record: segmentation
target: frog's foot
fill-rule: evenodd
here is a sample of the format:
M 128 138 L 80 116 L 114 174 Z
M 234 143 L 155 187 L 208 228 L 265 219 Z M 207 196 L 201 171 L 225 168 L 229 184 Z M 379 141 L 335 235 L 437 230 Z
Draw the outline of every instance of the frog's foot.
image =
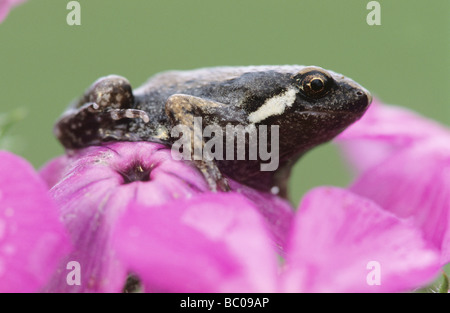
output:
M 198 161 L 194 161 L 196 166 L 202 173 L 209 186 L 210 190 L 215 192 L 220 191 L 226 192 L 231 190 L 227 180 L 222 174 L 214 162 L 210 161 L 196 160 Z
M 106 141 L 117 140 L 135 140 L 127 131 L 125 123 L 120 120 L 125 119 L 132 119 L 137 118 L 141 119 L 146 123 L 150 121 L 149 117 L 144 111 L 133 109 L 134 101 L 134 97 L 131 86 L 127 79 L 123 77 L 115 75 L 110 75 L 99 79 L 92 84 L 78 101 L 74 102 L 69 110 L 63 114 L 55 125 L 54 132 L 61 143 L 68 149 L 77 149 L 92 145 L 100 144 Z
M 105 108 L 98 104 L 99 103 L 91 102 L 85 104 L 77 109 L 74 110 L 78 111 L 74 114 L 104 114 L 106 113 L 110 115 L 111 119 L 115 121 L 127 118 L 138 118 L 142 119 L 145 123 L 149 123 L 150 119 L 148 115 L 145 111 L 136 109 L 117 109 Z
M 141 118 L 146 124 L 150 121 L 149 117 L 145 111 L 133 109 L 117 109 L 107 108 L 95 102 L 89 102 L 77 108 L 73 108 L 64 114 L 55 126 L 54 131 L 56 136 L 67 149 L 76 149 L 85 147 L 89 145 L 93 145 L 100 144 L 105 141 L 109 141 L 113 140 L 118 141 L 134 141 L 137 139 L 129 135 L 124 124 L 119 122 L 119 120 L 126 119 Z
M 142 119 L 144 123 L 149 123 L 150 119 L 148 115 L 145 111 L 134 109 L 111 109 L 113 110 L 109 111 L 113 120 L 120 120 L 126 118 L 138 118 Z

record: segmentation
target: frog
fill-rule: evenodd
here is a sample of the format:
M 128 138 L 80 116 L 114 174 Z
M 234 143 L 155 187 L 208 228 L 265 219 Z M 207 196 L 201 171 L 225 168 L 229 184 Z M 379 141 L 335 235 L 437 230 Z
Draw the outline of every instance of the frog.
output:
M 107 144 L 116 141 L 143 141 L 159 143 L 171 148 L 179 138 L 171 135 L 175 125 L 183 125 L 193 131 L 195 117 L 201 117 L 204 125 L 216 125 L 225 131 L 227 125 L 240 125 L 246 129 L 252 127 L 271 126 L 266 136 L 276 135 L 276 147 L 270 143 L 268 149 L 278 149 L 278 167 L 273 171 L 261 171 L 262 158 L 202 159 L 189 160 L 203 175 L 211 191 L 231 191 L 229 179 L 264 192 L 274 193 L 287 198 L 287 183 L 294 164 L 306 153 L 315 147 L 331 140 L 364 115 L 372 100 L 370 92 L 353 80 L 341 74 L 318 66 L 292 65 L 261 65 L 257 66 L 226 66 L 184 70 L 171 70 L 156 74 L 135 90 L 126 78 L 118 75 L 103 76 L 94 82 L 77 101 L 73 102 L 57 121 L 53 132 L 68 152 L 75 151 L 91 146 Z M 191 141 L 191 152 L 206 145 L 205 137 Z M 247 149 L 250 145 L 248 136 L 243 139 Z M 277 132 L 271 131 L 275 125 Z

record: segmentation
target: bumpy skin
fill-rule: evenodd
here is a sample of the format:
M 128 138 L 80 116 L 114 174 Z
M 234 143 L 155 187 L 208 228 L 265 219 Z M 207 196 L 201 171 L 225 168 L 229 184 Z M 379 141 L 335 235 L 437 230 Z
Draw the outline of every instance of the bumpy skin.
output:
M 119 76 L 107 76 L 96 81 L 76 103 L 60 118 L 55 127 L 55 134 L 67 149 L 77 149 L 110 141 L 152 141 L 172 145 L 176 139 L 170 136 L 171 127 L 181 123 L 192 127 L 192 116 L 202 116 L 203 126 L 217 124 L 225 130 L 226 124 L 249 126 L 268 125 L 268 139 L 271 135 L 269 125 L 279 125 L 279 169 L 272 172 L 260 171 L 261 160 L 197 161 L 197 165 L 204 174 L 213 189 L 228 190 L 222 174 L 261 190 L 270 191 L 275 186 L 285 195 L 286 183 L 291 167 L 299 157 L 312 148 L 333 138 L 362 116 L 371 101 L 370 93 L 358 84 L 342 75 L 316 67 L 286 66 L 221 67 L 186 71 L 172 71 L 158 74 L 132 93 L 128 80 Z

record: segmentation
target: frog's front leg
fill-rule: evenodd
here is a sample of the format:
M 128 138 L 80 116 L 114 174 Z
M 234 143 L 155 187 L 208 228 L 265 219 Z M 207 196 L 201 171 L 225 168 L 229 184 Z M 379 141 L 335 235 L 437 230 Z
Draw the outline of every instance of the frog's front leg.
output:
M 204 158 L 200 160 L 195 160 L 194 155 L 195 151 L 202 151 L 205 144 L 204 138 L 201 136 L 202 131 L 199 132 L 194 130 L 194 117 L 198 116 L 207 120 L 215 115 L 218 109 L 222 109 L 226 110 L 227 106 L 221 103 L 212 101 L 189 95 L 179 94 L 175 94 L 168 99 L 165 105 L 165 111 L 173 126 L 181 124 L 187 126 L 193 136 L 191 136 L 191 158 L 198 169 L 202 172 L 212 191 L 222 190 L 223 191 L 229 191 L 230 189 L 229 185 L 226 179 L 222 174 L 214 160 L 207 160 Z
M 133 140 L 130 135 L 123 120 L 137 118 L 142 119 L 144 123 L 149 123 L 149 117 L 144 111 L 131 108 L 134 102 L 134 98 L 131 87 L 127 79 L 123 77 L 114 75 L 110 75 L 99 79 L 91 85 L 91 86 L 84 94 L 57 122 L 54 129 L 55 134 L 62 144 L 69 149 L 76 149 L 85 147 L 91 145 L 100 144 L 105 141 L 112 140 Z

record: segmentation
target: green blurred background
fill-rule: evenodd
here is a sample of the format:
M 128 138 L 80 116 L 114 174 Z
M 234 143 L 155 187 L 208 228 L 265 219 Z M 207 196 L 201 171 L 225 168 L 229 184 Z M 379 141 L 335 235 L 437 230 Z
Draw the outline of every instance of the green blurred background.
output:
M 381 26 L 369 26 L 366 22 L 368 0 L 273 1 L 257 0 L 205 1 L 81 0 L 81 26 L 69 26 L 66 22 L 68 0 L 30 0 L 14 9 L 0 27 L 0 112 L 9 112 L 17 108 L 26 108 L 28 116 L 11 129 L 12 150 L 28 159 L 37 168 L 64 151 L 51 133 L 54 122 L 72 100 L 77 97 L 98 77 L 113 73 L 126 76 L 135 88 L 156 72 L 171 69 L 188 69 L 221 65 L 293 64 L 316 65 L 342 73 L 352 78 L 370 90 L 383 101 L 408 107 L 446 124 L 450 124 L 449 88 L 450 76 L 450 0 L 425 1 L 401 0 L 381 1 Z M 291 183 L 291 198 L 295 204 L 307 190 L 317 185 L 333 185 L 344 186 L 352 180 L 350 174 L 333 145 L 327 144 L 311 152 L 296 165 Z

